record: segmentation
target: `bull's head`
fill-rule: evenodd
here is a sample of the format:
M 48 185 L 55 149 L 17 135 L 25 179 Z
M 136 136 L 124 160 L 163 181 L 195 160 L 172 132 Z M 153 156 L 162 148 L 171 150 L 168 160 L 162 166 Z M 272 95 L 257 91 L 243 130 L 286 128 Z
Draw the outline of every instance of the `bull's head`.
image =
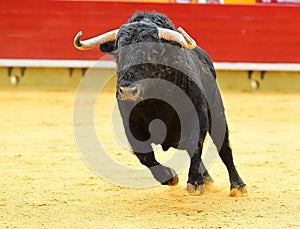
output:
M 170 29 L 160 28 L 152 24 L 144 23 L 147 28 L 145 31 L 142 23 L 130 23 L 124 25 L 119 29 L 108 32 L 87 40 L 80 40 L 82 34 L 81 30 L 74 38 L 74 46 L 80 50 L 88 50 L 99 47 L 103 51 L 109 52 L 114 51 L 117 63 L 118 69 L 117 98 L 119 100 L 127 100 L 136 101 L 142 98 L 142 94 L 144 89 L 142 84 L 137 83 L 139 80 L 153 77 L 153 73 L 157 72 L 153 66 L 153 64 L 144 64 L 140 66 L 134 65 L 130 66 L 131 60 L 133 58 L 146 58 L 153 63 L 153 55 L 160 53 L 159 47 L 151 47 L 151 43 L 155 44 L 161 39 L 168 41 L 175 42 L 189 49 L 193 49 L 196 47 L 196 43 L 182 28 L 178 28 L 179 32 Z M 136 44 L 140 42 L 148 42 L 148 47 L 134 46 L 129 47 L 134 43 Z M 137 31 L 127 32 L 134 28 L 134 29 L 139 28 Z M 137 52 L 138 47 L 144 50 L 141 52 Z M 130 68 L 126 68 L 124 65 L 129 64 Z

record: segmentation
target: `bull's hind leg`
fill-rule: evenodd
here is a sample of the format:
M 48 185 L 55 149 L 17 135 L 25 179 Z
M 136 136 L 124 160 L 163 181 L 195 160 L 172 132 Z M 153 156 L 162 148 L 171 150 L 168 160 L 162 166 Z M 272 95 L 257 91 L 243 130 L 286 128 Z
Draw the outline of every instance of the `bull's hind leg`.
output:
M 226 123 L 224 139 L 221 145 L 220 139 L 216 139 L 216 137 L 214 136 L 220 137 L 221 135 L 212 135 L 212 138 L 218 149 L 219 155 L 223 163 L 225 164 L 229 174 L 230 184 L 230 196 L 248 195 L 247 194 L 246 185 L 241 178 L 238 173 L 236 169 L 233 161 L 232 150 L 230 146 L 229 139 L 228 128 Z
M 168 185 L 173 186 L 177 185 L 179 180 L 178 176 L 174 170 L 168 167 L 162 165 L 158 162 L 156 161 L 155 157 L 154 152 L 144 153 L 139 153 L 135 152 L 135 154 L 138 158 L 142 164 L 149 168 L 155 179 L 161 183 L 163 185 Z
M 241 178 L 238 173 L 236 169 L 233 161 L 232 150 L 230 146 L 227 125 L 226 127 L 226 131 L 221 149 L 219 150 L 219 154 L 223 162 L 226 166 L 229 174 L 230 184 L 230 196 L 245 195 L 246 195 L 247 191 L 245 185 L 246 187 L 246 185 Z

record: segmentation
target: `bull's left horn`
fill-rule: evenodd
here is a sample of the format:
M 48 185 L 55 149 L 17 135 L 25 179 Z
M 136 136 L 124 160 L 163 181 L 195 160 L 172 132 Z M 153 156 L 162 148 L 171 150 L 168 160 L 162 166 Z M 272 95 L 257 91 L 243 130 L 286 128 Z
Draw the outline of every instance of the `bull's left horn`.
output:
M 183 46 L 189 49 L 195 49 L 197 45 L 195 41 L 180 27 L 178 29 L 179 32 L 173 30 L 162 28 L 158 28 L 159 33 L 159 37 L 170 41 L 175 41 L 182 45 Z
M 86 40 L 81 41 L 80 39 L 82 35 L 82 31 L 78 32 L 74 39 L 74 45 L 77 49 L 82 50 L 89 50 L 94 48 L 98 48 L 101 44 L 111 41 L 115 40 L 117 36 L 119 29 L 117 29 L 109 32 L 105 33 L 93 38 Z

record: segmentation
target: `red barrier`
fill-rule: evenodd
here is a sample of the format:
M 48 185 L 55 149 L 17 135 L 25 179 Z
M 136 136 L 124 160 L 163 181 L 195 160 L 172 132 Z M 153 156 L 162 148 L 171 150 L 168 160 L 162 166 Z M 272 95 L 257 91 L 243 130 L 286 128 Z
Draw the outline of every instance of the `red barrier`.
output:
M 212 57 L 214 61 L 223 62 L 300 63 L 300 5 L 223 5 L 152 3 L 136 3 L 85 1 L 38 1 L 34 0 L 24 1 L 0 1 L 0 28 L 2 32 L 1 37 L 0 59 L 8 58 L 29 59 L 99 59 L 103 54 L 97 50 L 87 51 L 78 51 L 73 46 L 73 37 L 78 31 L 83 30 L 83 39 L 89 38 L 112 29 L 120 27 L 132 14 L 138 10 L 158 11 L 167 14 L 172 20 L 176 26 L 182 26 Z

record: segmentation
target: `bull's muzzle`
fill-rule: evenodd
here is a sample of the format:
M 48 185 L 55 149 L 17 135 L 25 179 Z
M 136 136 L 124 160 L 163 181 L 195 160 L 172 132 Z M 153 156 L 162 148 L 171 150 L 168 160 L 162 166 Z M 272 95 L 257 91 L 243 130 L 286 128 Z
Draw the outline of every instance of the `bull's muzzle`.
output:
M 134 101 L 141 100 L 141 89 L 137 86 L 132 86 L 130 87 L 118 87 L 117 90 L 118 94 L 117 96 L 119 100 L 129 100 Z

